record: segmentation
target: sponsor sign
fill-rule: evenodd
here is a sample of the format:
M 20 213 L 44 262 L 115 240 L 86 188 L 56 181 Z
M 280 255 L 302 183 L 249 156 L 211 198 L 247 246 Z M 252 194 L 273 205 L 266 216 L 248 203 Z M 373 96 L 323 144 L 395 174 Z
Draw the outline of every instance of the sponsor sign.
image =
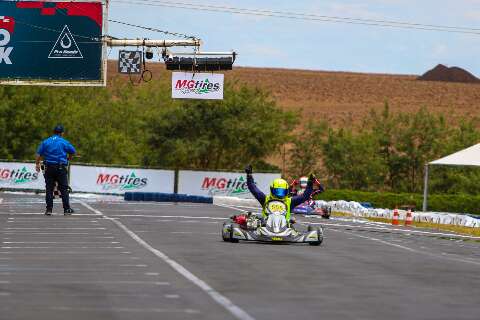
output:
M 51 50 L 48 58 L 52 59 L 55 58 L 76 58 L 83 59 L 82 54 L 76 42 L 74 37 L 71 33 L 67 25 L 65 25 L 62 31 L 54 45 Z
M 0 1 L 0 83 L 42 84 L 97 85 L 104 85 L 105 68 L 103 62 L 105 49 L 102 39 L 104 20 L 104 0 L 94 0 L 74 1 L 43 0 L 39 1 Z
M 43 176 L 42 174 L 35 171 L 35 165 L 31 163 L 16 163 L 0 162 L 0 188 L 15 189 L 34 189 L 36 190 L 45 188 Z
M 117 194 L 121 194 L 132 191 L 173 193 L 174 189 L 174 171 L 164 170 L 138 169 L 100 167 L 93 167 L 72 165 L 71 172 L 71 186 L 74 191 L 87 192 Z
M 246 179 L 246 175 L 242 173 L 214 172 L 186 171 L 179 171 L 178 192 L 183 194 L 207 196 L 228 196 L 244 198 L 253 198 L 247 187 Z M 264 193 L 269 193 L 269 188 L 271 181 L 282 176 L 279 174 L 266 174 L 260 173 L 258 174 L 254 174 L 254 178 L 257 185 Z
M 216 99 L 223 100 L 224 82 L 224 74 L 200 73 L 172 72 L 172 98 L 187 99 Z
M 5 16 L 0 16 L 0 34 L 1 38 L 0 43 L 0 64 L 12 65 L 12 60 L 11 62 L 10 56 L 13 50 L 13 46 L 9 46 L 14 29 L 15 23 L 13 17 Z

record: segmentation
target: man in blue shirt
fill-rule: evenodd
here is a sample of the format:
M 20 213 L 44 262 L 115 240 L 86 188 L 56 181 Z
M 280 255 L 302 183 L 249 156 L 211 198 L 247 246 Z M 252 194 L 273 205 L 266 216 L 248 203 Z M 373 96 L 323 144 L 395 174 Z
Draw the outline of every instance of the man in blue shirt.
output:
M 38 173 L 41 169 L 40 161 L 43 157 L 45 168 L 44 174 L 46 185 L 46 208 L 45 215 L 51 215 L 53 207 L 53 195 L 55 184 L 56 182 L 61 195 L 65 215 L 69 215 L 74 212 L 69 203 L 68 182 L 68 162 L 71 158 L 72 155 L 76 153 L 75 148 L 67 140 L 63 138 L 64 129 L 62 125 L 57 125 L 54 129 L 54 135 L 44 140 L 37 149 L 36 162 L 36 170 Z

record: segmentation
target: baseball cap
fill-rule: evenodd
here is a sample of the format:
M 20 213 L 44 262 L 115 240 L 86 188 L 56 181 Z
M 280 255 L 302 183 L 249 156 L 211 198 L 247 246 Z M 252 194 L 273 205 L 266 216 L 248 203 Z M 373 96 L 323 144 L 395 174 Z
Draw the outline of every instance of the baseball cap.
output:
M 62 133 L 64 132 L 64 128 L 63 125 L 59 124 L 57 124 L 54 129 L 54 131 L 53 129 L 54 133 Z

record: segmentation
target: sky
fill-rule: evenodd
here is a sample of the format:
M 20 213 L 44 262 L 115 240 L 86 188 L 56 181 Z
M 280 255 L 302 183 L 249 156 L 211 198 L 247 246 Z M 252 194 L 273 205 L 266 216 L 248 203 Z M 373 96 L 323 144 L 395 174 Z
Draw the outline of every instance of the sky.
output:
M 203 42 L 202 51 L 236 51 L 239 55 L 235 65 L 240 66 L 339 71 L 399 74 L 421 74 L 439 64 L 461 67 L 480 77 L 480 34 L 474 35 L 417 30 L 401 29 L 266 17 L 251 16 L 139 5 L 110 0 L 109 18 L 199 37 Z M 377 19 L 429 24 L 478 28 L 480 33 L 480 0 L 378 0 L 360 1 L 298 0 L 294 1 L 254 0 L 230 0 L 226 1 L 200 0 L 183 0 L 189 3 L 232 6 L 241 8 L 271 10 L 366 19 Z M 173 39 L 174 37 L 135 28 L 109 23 L 108 34 L 121 38 Z M 109 53 L 109 59 L 118 59 L 118 54 L 115 49 Z M 185 48 L 175 48 L 179 52 L 185 52 Z

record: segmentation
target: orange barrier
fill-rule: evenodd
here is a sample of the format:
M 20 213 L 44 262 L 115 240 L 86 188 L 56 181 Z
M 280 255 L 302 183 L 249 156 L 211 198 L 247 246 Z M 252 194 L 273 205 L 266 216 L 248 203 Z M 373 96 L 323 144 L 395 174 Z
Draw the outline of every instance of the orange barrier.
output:
M 405 225 L 406 226 L 411 226 L 413 223 L 413 217 L 412 212 L 409 208 L 406 214 Z
M 397 208 L 395 208 L 393 212 L 392 225 L 399 225 L 399 213 Z

